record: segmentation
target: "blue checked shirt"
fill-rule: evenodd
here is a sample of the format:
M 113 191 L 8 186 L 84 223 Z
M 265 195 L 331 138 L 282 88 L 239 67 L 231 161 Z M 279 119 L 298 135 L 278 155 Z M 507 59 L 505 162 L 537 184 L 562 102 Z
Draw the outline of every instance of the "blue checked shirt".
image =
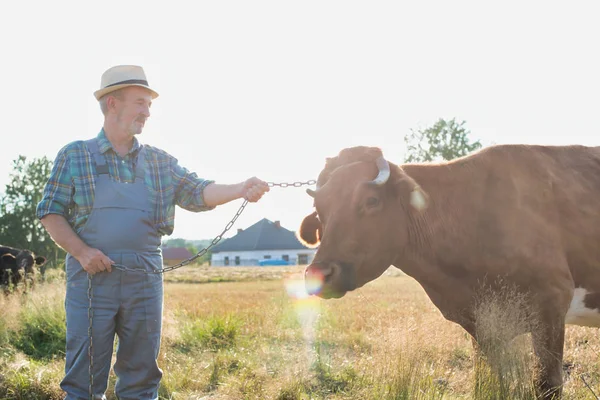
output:
M 37 207 L 37 217 L 41 218 L 49 214 L 58 214 L 64 216 L 76 232 L 83 227 L 93 207 L 96 171 L 92 156 L 83 141 L 76 141 L 66 145 L 58 152 L 48 181 L 44 189 L 42 198 Z M 154 209 L 154 221 L 159 234 L 170 235 L 174 228 L 175 205 L 194 212 L 206 211 L 215 208 L 204 205 L 203 191 L 206 186 L 214 181 L 199 178 L 196 174 L 179 165 L 176 159 L 164 151 L 151 146 L 145 145 L 146 168 L 145 183 L 149 191 Z M 135 137 L 133 147 L 125 157 L 120 157 L 113 148 L 102 129 L 96 138 L 99 150 L 105 156 L 111 178 L 119 182 L 132 183 L 135 179 L 134 164 L 141 146 Z

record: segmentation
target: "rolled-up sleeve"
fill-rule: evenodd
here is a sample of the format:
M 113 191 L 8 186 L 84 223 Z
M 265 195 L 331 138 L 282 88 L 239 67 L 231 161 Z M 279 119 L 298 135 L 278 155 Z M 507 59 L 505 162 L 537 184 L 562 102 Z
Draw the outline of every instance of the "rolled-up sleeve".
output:
M 192 172 L 178 164 L 177 160 L 173 160 L 173 164 L 172 168 L 173 174 L 173 180 L 175 188 L 175 202 L 182 208 L 194 212 L 206 211 L 214 209 L 214 206 L 207 206 L 204 201 L 203 191 L 205 187 L 214 182 L 214 180 L 210 180 L 199 178 L 196 173 Z
M 58 152 L 55 160 L 48 180 L 44 188 L 41 201 L 37 204 L 36 217 L 40 219 L 49 214 L 59 214 L 67 218 L 72 199 L 72 181 L 69 158 L 66 146 Z

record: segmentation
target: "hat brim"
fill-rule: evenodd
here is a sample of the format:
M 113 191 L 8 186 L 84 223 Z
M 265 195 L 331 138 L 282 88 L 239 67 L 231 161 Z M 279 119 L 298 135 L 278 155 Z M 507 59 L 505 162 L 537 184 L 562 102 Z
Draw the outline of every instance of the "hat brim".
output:
M 110 86 L 99 90 L 95 92 L 94 93 L 95 98 L 98 100 L 104 96 L 119 89 L 131 86 L 136 86 L 144 88 L 150 91 L 153 99 L 156 99 L 159 95 L 158 93 L 147 86 L 142 84 L 137 84 L 127 83 L 129 84 L 125 84 Z

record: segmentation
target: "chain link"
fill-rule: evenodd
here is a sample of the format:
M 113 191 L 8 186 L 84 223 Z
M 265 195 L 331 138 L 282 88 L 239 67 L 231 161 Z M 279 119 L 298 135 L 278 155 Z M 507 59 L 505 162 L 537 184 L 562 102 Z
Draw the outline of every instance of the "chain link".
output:
M 195 255 L 175 265 L 166 267 L 155 271 L 148 271 L 141 269 L 130 268 L 124 265 L 116 263 L 112 264 L 112 268 L 123 271 L 132 272 L 138 272 L 148 274 L 159 274 L 171 271 L 189 264 L 193 261 L 203 256 L 222 239 L 224 234 L 232 228 L 235 222 L 248 204 L 248 200 L 245 200 L 232 219 L 225 227 L 222 232 L 213 239 L 210 244 Z M 89 299 L 88 313 L 89 325 L 88 330 L 89 348 L 88 346 L 89 368 L 89 399 L 93 400 L 93 348 L 92 335 L 93 315 L 92 300 L 93 296 L 92 289 L 92 275 L 88 273 L 88 301 Z M 316 184 L 316 180 L 309 180 L 304 182 L 282 183 L 266 182 L 270 188 L 276 186 L 284 188 L 291 187 L 300 187 L 304 185 L 312 185 Z
M 287 182 L 280 183 L 276 183 L 270 182 L 267 184 L 271 187 L 278 186 L 283 188 L 292 187 L 300 187 L 304 185 L 312 185 L 316 184 L 316 180 L 310 180 L 308 181 L 302 182 L 298 181 L 291 183 L 285 183 Z

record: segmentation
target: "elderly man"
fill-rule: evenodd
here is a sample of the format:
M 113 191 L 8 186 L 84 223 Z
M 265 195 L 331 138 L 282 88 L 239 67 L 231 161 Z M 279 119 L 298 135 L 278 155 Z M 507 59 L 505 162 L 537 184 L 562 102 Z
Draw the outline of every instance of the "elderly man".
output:
M 265 182 L 254 177 L 237 184 L 226 185 L 203 179 L 179 165 L 177 160 L 163 150 L 139 143 L 135 135 L 140 135 L 150 114 L 151 103 L 158 95 L 148 84 L 144 71 L 140 66 L 120 65 L 109 69 L 101 77 L 101 88 L 94 93 L 104 115 L 103 128 L 95 138 L 69 143 L 59 151 L 36 214 L 55 242 L 67 251 L 66 265 L 67 285 L 65 302 L 67 322 L 66 365 L 61 387 L 67 394 L 66 399 L 105 398 L 115 333 L 119 338 L 114 370 L 118 378 L 115 389 L 118 399 L 157 399 L 162 372 L 157 363 L 162 325 L 163 285 L 162 274 L 143 273 L 162 269 L 161 236 L 171 234 L 173 230 L 175 205 L 194 212 L 210 210 L 219 205 L 241 198 L 256 203 L 269 188 Z M 90 287 L 93 313 L 92 327 L 93 384 L 90 388 L 88 319 Z M 110 268 L 115 262 L 140 271 L 123 271 Z

